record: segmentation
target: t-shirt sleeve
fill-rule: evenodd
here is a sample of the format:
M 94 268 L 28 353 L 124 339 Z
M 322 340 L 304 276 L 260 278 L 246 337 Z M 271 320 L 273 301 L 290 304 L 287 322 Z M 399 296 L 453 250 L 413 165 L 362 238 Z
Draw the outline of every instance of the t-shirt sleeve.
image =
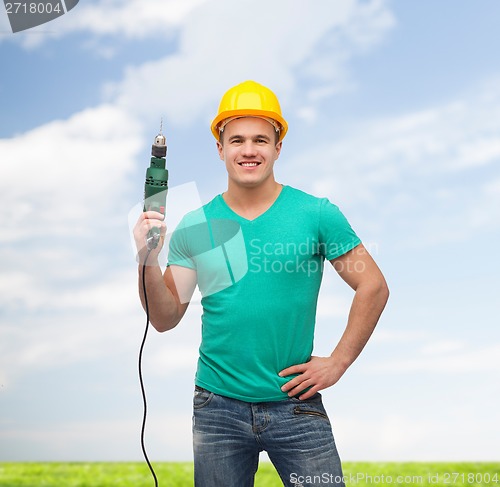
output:
M 319 235 L 320 253 L 328 260 L 334 259 L 348 252 L 361 243 L 360 239 L 356 234 L 349 223 L 346 218 L 337 206 L 331 203 L 326 197 L 321 200 L 320 210 Z
M 186 220 L 184 217 L 175 229 L 170 238 L 168 246 L 168 258 L 167 267 L 171 265 L 176 265 L 192 269 L 196 269 L 195 263 L 192 257 L 192 254 L 187 237 L 187 225 Z

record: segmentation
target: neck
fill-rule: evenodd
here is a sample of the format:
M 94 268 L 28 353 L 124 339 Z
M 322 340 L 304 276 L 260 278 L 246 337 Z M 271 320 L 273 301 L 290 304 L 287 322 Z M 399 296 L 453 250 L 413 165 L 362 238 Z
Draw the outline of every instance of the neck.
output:
M 223 195 L 225 202 L 237 213 L 252 217 L 259 215 L 268 209 L 274 202 L 282 190 L 282 185 L 271 178 L 267 183 L 254 187 L 244 187 L 232 184 L 229 180 L 228 189 Z

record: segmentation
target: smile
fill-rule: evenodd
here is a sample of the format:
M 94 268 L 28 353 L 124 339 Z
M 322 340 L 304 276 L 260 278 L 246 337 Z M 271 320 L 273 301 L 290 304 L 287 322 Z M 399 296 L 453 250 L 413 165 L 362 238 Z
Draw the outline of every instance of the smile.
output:
M 243 163 L 238 163 L 240 166 L 245 167 L 255 167 L 261 164 L 257 162 L 241 162 Z

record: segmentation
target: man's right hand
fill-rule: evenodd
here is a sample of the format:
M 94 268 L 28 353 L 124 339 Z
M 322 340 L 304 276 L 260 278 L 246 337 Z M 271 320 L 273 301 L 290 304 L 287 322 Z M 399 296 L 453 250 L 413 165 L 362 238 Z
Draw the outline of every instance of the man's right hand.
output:
M 158 256 L 163 246 L 166 233 L 166 224 L 164 220 L 164 216 L 162 213 L 154 211 L 148 211 L 141 213 L 134 228 L 133 233 L 138 254 L 138 262 L 142 264 L 147 253 L 146 240 L 149 230 L 155 227 L 160 228 L 160 239 L 157 247 L 151 251 L 150 257 L 151 263 L 158 258 Z

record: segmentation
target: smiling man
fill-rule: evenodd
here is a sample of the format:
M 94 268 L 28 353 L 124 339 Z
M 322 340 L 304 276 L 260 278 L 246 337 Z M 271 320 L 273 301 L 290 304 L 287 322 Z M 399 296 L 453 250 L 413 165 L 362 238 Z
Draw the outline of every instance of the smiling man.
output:
M 267 451 L 285 486 L 334 485 L 344 485 L 341 465 L 330 422 L 319 392 L 335 384 L 364 348 L 388 300 L 388 287 L 379 269 L 337 206 L 325 198 L 319 198 L 275 181 L 274 170 L 288 128 L 276 96 L 271 90 L 253 81 L 247 81 L 229 89 L 223 97 L 211 128 L 216 139 L 219 156 L 227 167 L 228 189 L 198 210 L 187 215 L 172 235 L 169 251 L 169 265 L 162 275 L 157 259 L 161 245 L 149 256 L 155 263 L 147 267 L 146 276 L 151 322 L 159 332 L 169 330 L 181 321 L 197 284 L 202 295 L 202 339 L 195 382 L 193 424 L 195 483 L 197 487 L 253 487 L 260 451 Z M 317 301 L 325 259 L 355 292 L 344 333 L 329 357 L 312 356 Z M 146 233 L 153 226 L 159 227 L 164 238 L 166 228 L 161 214 L 147 211 L 139 219 L 134 232 L 139 253 L 143 256 Z

